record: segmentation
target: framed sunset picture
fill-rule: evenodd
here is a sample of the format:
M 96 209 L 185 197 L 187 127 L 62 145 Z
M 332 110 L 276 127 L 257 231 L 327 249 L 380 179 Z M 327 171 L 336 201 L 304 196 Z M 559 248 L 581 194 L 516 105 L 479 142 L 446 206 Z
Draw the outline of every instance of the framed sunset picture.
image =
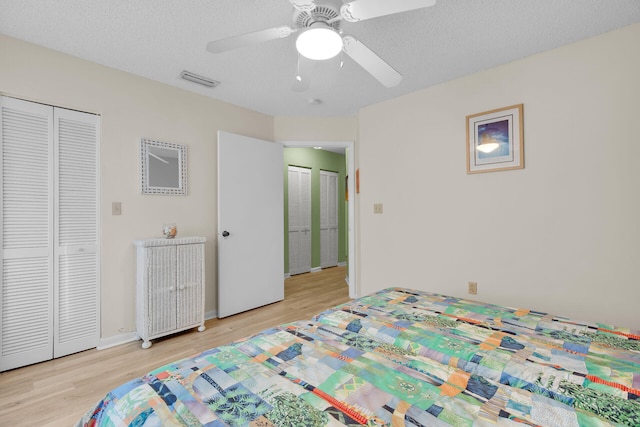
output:
M 466 116 L 467 132 L 467 174 L 505 170 L 522 169 L 524 165 L 523 132 L 523 104 L 511 106 Z

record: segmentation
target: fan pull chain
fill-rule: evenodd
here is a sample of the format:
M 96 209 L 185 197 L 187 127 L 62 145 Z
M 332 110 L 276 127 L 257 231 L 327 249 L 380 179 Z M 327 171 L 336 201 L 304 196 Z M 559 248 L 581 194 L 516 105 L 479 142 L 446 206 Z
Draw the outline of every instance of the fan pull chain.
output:
M 301 82 L 302 80 L 302 78 L 300 74 L 300 54 L 298 54 L 297 63 L 297 72 L 296 77 L 295 77 L 298 82 Z

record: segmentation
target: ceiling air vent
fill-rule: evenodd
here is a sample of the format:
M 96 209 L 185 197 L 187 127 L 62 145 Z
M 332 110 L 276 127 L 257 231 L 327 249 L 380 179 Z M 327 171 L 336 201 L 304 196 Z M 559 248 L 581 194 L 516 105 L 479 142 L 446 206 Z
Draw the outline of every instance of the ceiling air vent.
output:
M 201 76 L 191 72 L 185 70 L 180 73 L 180 78 L 195 83 L 199 84 L 206 87 L 213 88 L 219 86 L 220 82 L 207 77 Z

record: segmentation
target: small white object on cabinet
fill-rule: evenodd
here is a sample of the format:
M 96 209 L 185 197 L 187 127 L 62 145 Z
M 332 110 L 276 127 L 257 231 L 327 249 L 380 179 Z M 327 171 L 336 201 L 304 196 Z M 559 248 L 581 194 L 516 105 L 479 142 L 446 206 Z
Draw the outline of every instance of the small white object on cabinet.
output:
M 143 341 L 142 348 L 149 348 L 153 339 L 195 327 L 201 332 L 205 330 L 204 321 L 204 303 L 205 299 L 204 288 L 204 245 L 206 237 L 183 237 L 173 239 L 155 238 L 134 241 L 137 251 L 137 264 L 136 321 L 137 333 Z

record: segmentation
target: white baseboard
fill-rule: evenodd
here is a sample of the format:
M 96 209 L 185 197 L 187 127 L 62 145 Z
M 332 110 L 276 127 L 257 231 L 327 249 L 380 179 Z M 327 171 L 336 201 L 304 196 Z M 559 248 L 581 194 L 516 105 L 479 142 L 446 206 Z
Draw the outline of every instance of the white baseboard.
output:
M 314 273 L 322 271 L 322 267 L 318 266 L 316 267 L 312 267 L 310 271 L 312 273 Z M 337 266 L 342 267 L 347 265 L 347 263 L 345 262 L 341 262 L 337 264 Z M 291 277 L 291 274 L 289 273 L 285 273 L 284 276 L 285 280 L 286 279 Z
M 98 345 L 97 350 L 102 350 L 119 345 L 125 344 L 130 342 L 140 340 L 139 336 L 134 332 L 130 332 L 122 334 L 106 338 L 101 338 Z
M 95 348 L 98 350 L 102 350 L 134 341 L 140 340 L 140 337 L 134 332 L 127 332 L 129 333 L 120 334 L 118 335 L 99 339 L 99 345 Z M 217 311 L 213 310 L 205 313 L 205 320 L 217 318 Z

